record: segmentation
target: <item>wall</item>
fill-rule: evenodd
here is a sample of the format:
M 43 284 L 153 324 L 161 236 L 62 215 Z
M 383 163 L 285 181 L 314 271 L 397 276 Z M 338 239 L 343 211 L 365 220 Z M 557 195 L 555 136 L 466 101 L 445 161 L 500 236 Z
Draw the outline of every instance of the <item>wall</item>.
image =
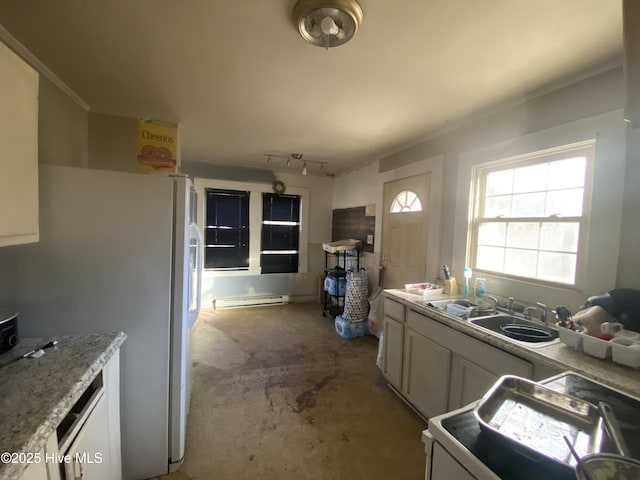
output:
M 438 265 L 446 264 L 464 265 L 465 259 L 454 252 L 456 204 L 468 201 L 458 191 L 458 181 L 461 155 L 470 151 L 512 140 L 525 138 L 529 134 L 620 109 L 624 100 L 624 84 L 622 68 L 617 68 L 529 99 L 523 99 L 490 114 L 461 122 L 458 127 L 440 133 L 410 147 L 381 159 L 376 163 L 337 178 L 333 208 L 347 208 L 355 201 L 372 201 L 372 182 L 375 176 L 372 170 L 378 164 L 380 175 L 375 179 L 379 189 L 384 180 L 383 173 L 392 172 L 397 177 L 402 169 L 440 154 L 444 155 L 441 203 L 441 233 Z M 637 241 L 640 215 L 637 211 L 640 170 L 637 143 L 634 154 L 629 141 L 628 156 L 634 155 L 633 166 L 628 162 L 624 198 L 625 208 L 619 259 L 612 260 L 619 265 L 618 286 L 631 286 L 638 283 L 636 273 L 634 281 L 630 265 L 638 266 Z M 342 193 L 347 184 L 351 190 L 347 195 Z M 619 185 L 611 185 L 612 192 L 619 190 Z M 623 152 L 625 147 L 623 137 L 620 141 Z M 435 277 L 428 276 L 424 280 L 433 281 Z M 455 276 L 461 277 L 463 273 L 454 271 Z M 521 298 L 533 302 L 537 298 Z
M 368 273 L 370 289 L 378 283 L 380 256 L 380 219 L 379 178 L 379 163 L 375 162 L 355 171 L 338 176 L 335 180 L 333 199 L 333 209 L 340 208 L 349 208 L 376 204 L 376 228 L 374 236 L 374 253 L 362 252 L 361 265 Z
M 63 92 L 44 75 L 40 75 L 39 102 L 39 119 L 38 146 L 40 163 L 80 167 L 88 167 L 88 112 Z
M 443 195 L 442 189 L 443 179 L 443 155 L 435 155 L 434 156 L 410 163 L 381 173 L 378 161 L 361 169 L 339 176 L 336 180 L 334 198 L 334 208 L 345 208 L 373 204 L 376 208 L 376 221 L 373 254 L 364 252 L 362 265 L 368 272 L 370 292 L 380 283 L 380 268 L 382 228 L 382 209 L 384 193 L 384 183 L 425 173 L 430 175 L 430 189 L 428 225 L 426 225 L 427 233 L 427 249 L 426 254 L 427 262 L 425 274 L 425 278 L 435 278 L 439 269 L 441 236 L 441 203 Z
M 288 294 L 292 302 L 313 301 L 317 298 L 319 280 L 324 272 L 324 255 L 321 243 L 331 241 L 331 224 L 334 181 L 333 177 L 323 177 L 311 175 L 304 176 L 267 170 L 245 168 L 183 161 L 183 172 L 198 177 L 198 185 L 206 183 L 214 188 L 216 181 L 227 189 L 229 184 L 220 182 L 242 182 L 240 185 L 261 184 L 266 191 L 270 191 L 272 182 L 277 179 L 283 181 L 289 191 L 295 188 L 306 189 L 309 193 L 309 225 L 302 225 L 303 229 L 308 228 L 307 259 L 307 272 L 292 274 L 275 274 L 263 275 L 244 272 L 222 272 L 206 271 L 203 279 L 202 302 L 203 308 L 211 307 L 213 299 L 252 296 Z M 204 195 L 200 194 L 199 217 L 203 218 L 204 206 Z
M 89 168 L 115 170 L 127 172 L 137 172 L 137 131 L 138 119 L 104 114 L 90 113 L 88 117 Z
M 623 218 L 618 269 L 617 286 L 640 289 L 640 249 L 639 245 L 640 233 L 640 128 L 637 129 L 628 129 L 627 136 L 627 153 L 624 186 L 624 197 Z
M 458 200 L 456 208 L 452 266 L 454 271 L 460 272 L 466 264 L 469 228 L 472 170 L 474 166 L 560 146 L 595 140 L 593 175 L 593 188 L 590 199 L 590 216 L 585 225 L 587 256 L 580 263 L 576 281 L 576 288 L 543 285 L 539 282 L 517 280 L 487 273 L 481 273 L 487 280 L 487 291 L 532 302 L 539 301 L 552 305 L 566 305 L 573 311 L 577 310 L 587 298 L 613 289 L 616 285 L 616 266 L 618 259 L 622 218 L 623 198 L 622 188 L 617 187 L 624 183 L 626 132 L 622 108 L 605 113 L 584 118 L 463 153 L 459 156 L 458 183 Z
M 389 156 L 380 161 L 380 171 L 387 171 L 441 153 L 445 155 L 443 188 L 442 239 L 452 240 L 454 235 L 454 219 L 457 194 L 458 158 L 462 153 L 583 118 L 617 109 L 623 107 L 624 85 L 622 68 L 617 68 L 528 100 L 503 109 L 487 116 L 470 119 L 457 128 L 433 137 L 412 147 Z M 442 240 L 441 262 L 451 264 L 453 255 L 453 242 Z

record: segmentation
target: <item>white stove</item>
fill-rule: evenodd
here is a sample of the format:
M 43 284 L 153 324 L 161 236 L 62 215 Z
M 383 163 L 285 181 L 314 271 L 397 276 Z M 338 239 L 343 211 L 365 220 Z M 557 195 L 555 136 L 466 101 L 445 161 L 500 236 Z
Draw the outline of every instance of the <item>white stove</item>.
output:
M 545 478 L 557 480 L 575 480 L 575 473 L 572 467 L 560 465 L 550 461 L 527 457 L 523 453 L 512 450 L 507 443 L 501 443 L 481 430 L 473 412 L 474 403 L 460 409 L 430 419 L 428 429 L 423 432 L 423 441 L 427 455 L 426 480 L 539 480 Z M 599 401 L 605 401 L 611 405 L 620 424 L 623 436 L 628 445 L 632 458 L 640 458 L 640 401 L 578 374 L 567 372 L 540 382 L 557 391 L 578 397 L 595 404 Z M 607 438 L 603 446 L 604 452 L 616 452 L 614 444 Z

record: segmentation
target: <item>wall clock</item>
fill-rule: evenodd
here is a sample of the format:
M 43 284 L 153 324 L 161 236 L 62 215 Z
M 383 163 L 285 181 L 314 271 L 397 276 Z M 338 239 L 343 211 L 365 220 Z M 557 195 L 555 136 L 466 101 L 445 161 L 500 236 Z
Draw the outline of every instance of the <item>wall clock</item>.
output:
M 273 182 L 272 187 L 274 193 L 277 194 L 284 194 L 286 190 L 286 186 L 283 181 L 277 180 Z

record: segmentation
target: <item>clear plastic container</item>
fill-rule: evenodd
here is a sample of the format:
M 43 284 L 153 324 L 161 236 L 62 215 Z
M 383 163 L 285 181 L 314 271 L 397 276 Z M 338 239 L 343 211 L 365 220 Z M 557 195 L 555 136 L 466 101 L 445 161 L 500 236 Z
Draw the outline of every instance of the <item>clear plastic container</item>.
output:
M 454 303 L 450 303 L 446 305 L 445 309 L 448 314 L 463 318 L 468 317 L 471 311 L 471 307 L 467 307 Z

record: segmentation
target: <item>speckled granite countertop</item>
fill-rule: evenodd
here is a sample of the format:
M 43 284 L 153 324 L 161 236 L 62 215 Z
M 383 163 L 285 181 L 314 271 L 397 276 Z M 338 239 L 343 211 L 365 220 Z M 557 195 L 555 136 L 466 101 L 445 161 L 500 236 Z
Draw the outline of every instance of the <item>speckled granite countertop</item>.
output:
M 0 452 L 37 452 L 41 450 L 50 436 L 90 383 L 126 339 L 126 334 L 121 332 L 110 334 L 91 334 L 55 337 L 44 339 L 30 338 L 21 340 L 16 347 L 0 356 Z M 0 479 L 5 480 L 19 479 L 27 465 L 0 462 Z M 10 363 L 13 359 L 54 339 L 59 341 L 56 347 L 45 350 L 45 355 L 37 359 L 27 358 Z
M 615 363 L 611 360 L 602 360 L 577 351 L 561 343 L 557 343 L 542 347 L 530 348 L 501 335 L 472 324 L 465 320 L 417 303 L 426 301 L 422 296 L 408 293 L 402 290 L 392 290 L 385 290 L 385 294 L 406 305 L 416 311 L 424 314 L 454 329 L 479 339 L 486 343 L 496 346 L 521 358 L 561 370 L 570 370 L 581 374 L 636 398 L 640 398 L 640 372 L 631 368 Z M 452 297 L 441 295 L 428 298 L 428 300 L 448 299 Z

